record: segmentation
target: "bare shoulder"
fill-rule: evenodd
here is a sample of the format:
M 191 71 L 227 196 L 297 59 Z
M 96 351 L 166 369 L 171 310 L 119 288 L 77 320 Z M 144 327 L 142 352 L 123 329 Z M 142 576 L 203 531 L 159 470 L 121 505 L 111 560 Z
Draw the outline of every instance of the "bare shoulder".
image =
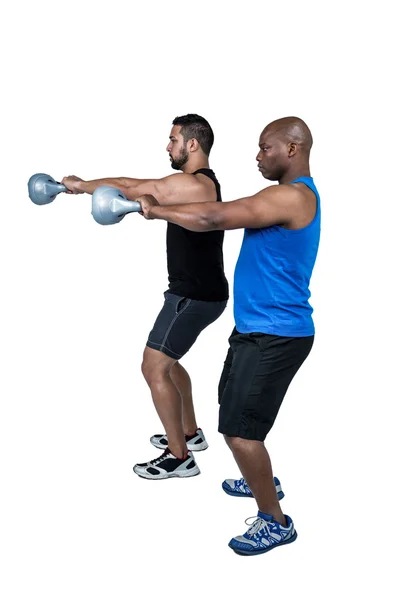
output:
M 279 214 L 281 210 L 285 217 L 279 224 L 289 229 L 299 229 L 308 225 L 314 218 L 316 211 L 316 197 L 313 191 L 304 184 L 300 183 L 272 185 L 260 191 L 257 195 L 266 208 L 274 208 Z
M 176 173 L 168 176 L 156 182 L 155 196 L 165 204 L 169 204 L 197 202 L 203 202 L 216 200 L 216 190 L 215 185 L 209 177 L 200 174 Z
M 177 185 L 182 185 L 187 187 L 198 188 L 215 188 L 213 181 L 207 176 L 201 173 L 192 174 L 188 173 L 174 173 L 163 178 L 163 181 L 167 181 L 173 183 Z
M 311 189 L 305 184 L 301 182 L 297 182 L 295 183 L 289 184 L 285 187 L 289 187 L 299 195 L 299 199 L 301 197 L 303 201 L 309 201 L 310 198 L 315 200 L 316 196 L 312 189 Z
M 287 188 L 291 188 L 291 192 L 292 200 L 296 209 L 294 212 L 294 217 L 290 227 L 288 228 L 299 229 L 305 227 L 311 223 L 315 216 L 317 207 L 317 201 L 315 193 L 306 184 L 299 182 L 295 183 L 286 185 Z
M 203 173 L 197 173 L 193 175 L 190 175 L 195 178 L 197 180 L 198 184 L 202 186 L 204 190 L 208 192 L 208 193 L 212 193 L 216 196 L 216 189 L 214 181 L 209 177 Z
M 259 191 L 254 197 L 258 200 L 267 204 L 273 205 L 276 204 L 283 205 L 291 208 L 292 210 L 304 203 L 305 199 L 302 188 L 301 190 L 291 184 L 274 184 L 276 185 L 271 185 Z
M 306 185 L 299 183 L 294 184 L 277 184 L 271 185 L 261 190 L 259 194 L 266 198 L 270 198 L 272 200 L 277 200 L 291 202 L 301 202 L 306 199 L 307 191 L 311 191 Z

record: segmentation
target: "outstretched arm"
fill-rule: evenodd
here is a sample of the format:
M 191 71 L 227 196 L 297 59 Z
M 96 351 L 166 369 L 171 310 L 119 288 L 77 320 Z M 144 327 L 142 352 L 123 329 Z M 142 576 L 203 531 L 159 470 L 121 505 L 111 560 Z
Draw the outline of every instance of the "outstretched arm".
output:
M 71 192 L 76 194 L 83 193 L 93 194 L 96 189 L 101 186 L 111 186 L 120 189 L 126 196 L 126 192 L 129 188 L 133 193 L 133 190 L 138 189 L 142 186 L 146 186 L 146 189 L 155 189 L 154 185 L 151 183 L 156 180 L 145 179 L 137 179 L 121 177 L 113 178 L 104 178 L 87 181 L 72 175 L 62 179 L 61 183 L 65 185 Z
M 149 219 L 162 219 L 176 224 L 193 231 L 201 232 L 215 230 L 229 230 L 243 228 L 262 228 L 274 225 L 290 225 L 292 221 L 298 214 L 302 206 L 301 194 L 291 186 L 285 185 L 276 185 L 265 189 L 252 196 L 229 202 L 210 202 L 179 205 L 160 206 L 154 199 L 144 197 L 136 199 L 142 204 L 143 215 Z
M 215 187 L 202 183 L 195 175 L 189 174 L 181 173 L 172 175 L 159 179 L 139 179 L 122 177 L 114 178 L 107 178 L 88 181 L 83 180 L 74 176 L 64 177 L 61 182 L 73 193 L 85 193 L 92 194 L 99 187 L 105 185 L 117 188 L 125 195 L 128 200 L 136 200 L 140 195 L 149 194 L 156 196 L 160 204 L 178 204 L 185 203 L 215 201 L 216 197 Z

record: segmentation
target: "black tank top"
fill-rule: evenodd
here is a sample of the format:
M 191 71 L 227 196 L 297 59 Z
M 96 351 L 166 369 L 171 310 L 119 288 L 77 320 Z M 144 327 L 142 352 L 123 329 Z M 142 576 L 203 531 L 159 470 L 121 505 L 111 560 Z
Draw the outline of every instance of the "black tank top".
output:
M 167 224 L 167 259 L 169 286 L 168 291 L 183 297 L 205 301 L 223 301 L 228 299 L 229 295 L 228 283 L 224 273 L 223 254 L 223 247 L 224 231 L 196 232 L 190 231 L 172 223 Z M 220 185 L 212 169 L 203 168 L 196 170 L 193 174 L 201 173 L 209 177 L 215 184 L 217 196 L 217 201 L 222 202 Z

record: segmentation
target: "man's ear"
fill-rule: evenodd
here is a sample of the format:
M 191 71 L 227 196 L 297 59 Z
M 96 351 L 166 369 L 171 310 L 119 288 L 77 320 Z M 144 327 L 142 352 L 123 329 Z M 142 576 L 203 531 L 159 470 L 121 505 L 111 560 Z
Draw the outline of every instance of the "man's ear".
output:
M 188 152 L 194 152 L 198 150 L 199 148 L 199 143 L 197 139 L 195 138 L 191 138 L 193 139 L 188 140 L 187 147 Z
M 288 145 L 288 157 L 292 157 L 297 153 L 298 147 L 297 143 L 293 142 L 290 142 Z

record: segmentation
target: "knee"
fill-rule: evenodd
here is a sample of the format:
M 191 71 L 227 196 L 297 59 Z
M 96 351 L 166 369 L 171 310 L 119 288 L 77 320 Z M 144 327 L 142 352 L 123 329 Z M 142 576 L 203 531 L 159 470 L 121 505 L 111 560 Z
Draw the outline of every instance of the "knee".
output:
M 149 365 L 145 358 L 143 358 L 141 365 L 141 370 L 142 374 L 146 381 L 148 381 L 148 380 L 150 373 Z
M 224 439 L 229 448 L 231 449 L 231 439 L 232 439 L 231 437 L 224 434 Z
M 141 368 L 142 373 L 146 381 L 150 387 L 162 381 L 169 376 L 169 371 L 166 365 L 164 365 L 159 361 L 151 359 L 153 357 L 144 356 L 142 361 Z
M 145 357 L 144 356 L 141 366 L 141 370 L 144 378 L 149 385 L 160 377 L 160 370 L 157 364 Z
M 226 443 L 232 452 L 239 452 L 245 448 L 248 444 L 249 442 L 250 441 L 242 438 L 224 435 Z

